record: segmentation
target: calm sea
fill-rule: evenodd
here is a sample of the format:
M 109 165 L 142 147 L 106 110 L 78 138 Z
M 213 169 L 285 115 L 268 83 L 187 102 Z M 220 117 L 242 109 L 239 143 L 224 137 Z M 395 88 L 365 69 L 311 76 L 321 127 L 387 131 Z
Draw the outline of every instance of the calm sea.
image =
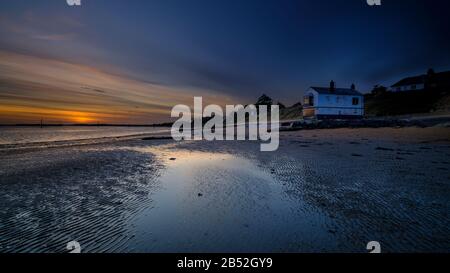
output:
M 109 137 L 117 137 L 148 134 L 168 132 L 170 128 L 160 127 L 117 127 L 76 126 L 69 126 L 47 127 L 42 128 L 38 127 L 7 126 L 5 127 L 0 127 L 0 145 L 37 143 L 46 142 L 65 141 L 78 140 L 93 139 Z

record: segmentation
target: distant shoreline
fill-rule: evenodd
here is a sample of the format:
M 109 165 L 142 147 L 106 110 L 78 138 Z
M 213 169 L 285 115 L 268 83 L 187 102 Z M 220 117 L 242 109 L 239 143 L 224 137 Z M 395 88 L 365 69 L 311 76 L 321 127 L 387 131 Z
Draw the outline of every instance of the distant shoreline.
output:
M 438 114 L 413 114 L 397 116 L 376 116 L 366 117 L 362 119 L 350 120 L 339 120 L 327 119 L 319 121 L 310 121 L 301 119 L 284 120 L 280 120 L 280 124 L 287 123 L 292 123 L 296 129 L 316 129 L 333 128 L 337 127 L 340 128 L 347 127 L 351 128 L 356 127 L 390 127 L 403 126 L 407 127 L 412 126 L 426 127 L 433 126 L 444 123 L 450 123 L 450 113 L 440 113 Z M 62 124 L 0 124 L 0 127 L 172 127 L 173 122 L 166 122 L 168 123 L 150 124 Z
M 81 127 L 79 126 L 88 127 L 171 127 L 173 123 L 163 123 L 161 124 L 108 124 L 0 124 L 0 127 Z

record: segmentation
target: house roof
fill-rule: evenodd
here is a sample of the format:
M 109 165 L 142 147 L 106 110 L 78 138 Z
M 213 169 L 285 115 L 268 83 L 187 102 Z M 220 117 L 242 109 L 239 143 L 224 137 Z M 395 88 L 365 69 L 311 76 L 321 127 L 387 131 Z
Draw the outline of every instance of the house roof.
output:
M 335 88 L 335 90 L 331 92 L 329 87 L 311 87 L 311 89 L 312 89 L 320 94 L 324 94 L 341 95 L 357 96 L 361 96 L 363 95 L 359 92 L 355 90 L 348 88 Z
M 403 79 L 391 86 L 392 87 L 396 87 L 408 85 L 420 84 L 424 84 L 428 78 L 430 76 L 426 75 L 418 75 L 420 76 L 408 77 Z M 443 72 L 432 74 L 432 82 L 434 82 L 440 84 L 449 84 L 450 82 L 450 71 L 445 71 L 447 72 Z
M 409 77 L 405 78 L 401 80 L 390 87 L 397 87 L 401 86 L 419 84 L 423 84 L 425 83 L 426 75 L 419 75 L 421 76 Z

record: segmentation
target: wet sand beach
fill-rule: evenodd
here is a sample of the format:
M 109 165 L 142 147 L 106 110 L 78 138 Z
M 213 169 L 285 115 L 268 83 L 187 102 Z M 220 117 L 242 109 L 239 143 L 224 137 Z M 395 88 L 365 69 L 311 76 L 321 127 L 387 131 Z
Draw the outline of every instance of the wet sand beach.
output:
M 67 241 L 79 241 L 83 252 L 367 252 L 366 245 L 369 241 L 380 241 L 383 252 L 450 252 L 450 128 L 380 128 L 375 129 L 336 129 L 281 132 L 279 151 L 264 153 L 259 151 L 260 143 L 248 141 L 195 141 L 175 142 L 169 139 L 135 137 L 115 138 L 108 141 L 81 143 L 77 145 L 58 145 L 4 148 L 0 152 L 0 252 L 65 252 Z

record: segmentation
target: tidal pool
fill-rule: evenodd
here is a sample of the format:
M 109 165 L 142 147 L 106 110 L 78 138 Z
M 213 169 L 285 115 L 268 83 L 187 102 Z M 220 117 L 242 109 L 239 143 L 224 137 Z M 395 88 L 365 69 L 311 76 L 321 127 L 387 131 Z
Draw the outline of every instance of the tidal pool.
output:
M 293 199 L 287 195 L 282 183 L 276 180 L 274 175 L 258 166 L 249 159 L 225 153 L 216 153 L 180 150 L 170 152 L 158 149 L 153 151 L 166 165 L 166 169 L 158 179 L 161 186 L 159 190 L 150 194 L 153 201 L 153 206 L 136 215 L 135 250 L 144 252 L 153 251 L 176 252 L 246 252 L 296 251 L 302 249 L 319 250 L 333 245 L 332 235 L 328 231 L 329 218 L 299 199 Z

